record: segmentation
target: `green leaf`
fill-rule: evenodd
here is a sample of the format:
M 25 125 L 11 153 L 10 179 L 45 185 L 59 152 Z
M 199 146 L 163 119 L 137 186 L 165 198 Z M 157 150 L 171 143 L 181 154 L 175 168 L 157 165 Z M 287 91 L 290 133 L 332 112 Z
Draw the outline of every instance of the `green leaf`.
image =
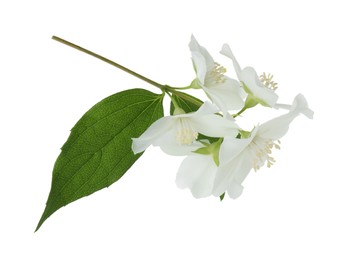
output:
M 173 95 L 174 100 L 176 101 L 180 108 L 181 108 L 187 113 L 193 112 L 198 110 L 199 108 L 203 103 L 204 102 L 198 99 L 197 98 L 185 93 L 182 93 L 182 96 L 184 96 L 184 98 L 181 97 L 176 95 Z M 170 115 L 173 115 L 175 108 L 174 104 L 171 101 L 170 108 Z M 196 102 L 192 102 L 188 100 L 193 100 Z
M 132 137 L 138 137 L 155 121 L 163 116 L 163 111 L 162 100 L 164 95 L 160 95 L 141 89 L 131 89 L 113 95 L 103 100 L 91 108 L 77 123 L 71 131 L 71 133 L 67 141 L 61 149 L 62 150 L 54 166 L 52 178 L 51 190 L 46 205 L 46 207 L 36 229 L 36 232 L 46 219 L 59 209 L 74 201 L 91 194 L 101 189 L 109 186 L 121 178 L 124 174 L 142 154 L 142 153 L 136 155 L 131 151 Z

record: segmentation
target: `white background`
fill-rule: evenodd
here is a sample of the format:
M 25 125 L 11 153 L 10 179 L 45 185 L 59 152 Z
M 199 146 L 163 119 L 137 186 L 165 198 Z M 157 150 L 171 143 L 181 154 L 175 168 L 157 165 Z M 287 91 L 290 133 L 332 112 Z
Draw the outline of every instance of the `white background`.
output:
M 14 1 L 0 2 L 0 113 L 1 117 L 0 138 L 0 240 L 0 259 L 347 259 L 351 259 L 352 221 L 351 205 L 352 191 L 350 116 L 352 53 L 351 27 L 352 21 L 349 1 L 157 1 Z M 194 199 L 188 191 L 179 190 L 174 183 L 177 168 L 182 159 L 165 155 L 155 148 L 150 148 L 120 181 L 110 187 L 61 209 L 48 219 L 36 234 L 34 230 L 44 208 L 50 187 L 52 167 L 74 123 L 93 105 L 107 96 L 126 89 L 139 87 L 158 92 L 155 88 L 102 62 L 52 40 L 51 36 L 56 35 L 78 44 L 118 62 L 158 82 L 175 86 L 186 86 L 194 79 L 194 74 L 187 45 L 192 34 L 233 74 L 230 62 L 218 54 L 223 42 L 229 43 L 242 66 L 251 65 L 259 72 L 272 72 L 279 85 L 280 102 L 289 103 L 297 93 L 304 93 L 315 113 L 314 121 L 301 117 L 294 121 L 287 136 L 282 139 L 282 150 L 275 153 L 276 163 L 273 168 L 251 173 L 244 183 L 245 189 L 240 199 L 232 200 L 227 197 L 221 204 L 217 198 Z M 253 117 L 253 125 L 259 120 Z

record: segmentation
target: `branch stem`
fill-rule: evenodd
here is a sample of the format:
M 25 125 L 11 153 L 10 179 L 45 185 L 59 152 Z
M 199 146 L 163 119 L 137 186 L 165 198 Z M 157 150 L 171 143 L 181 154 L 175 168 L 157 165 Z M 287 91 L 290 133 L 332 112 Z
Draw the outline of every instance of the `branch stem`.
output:
M 52 39 L 68 46 L 87 54 L 103 61 L 126 72 L 160 89 L 163 91 L 165 90 L 166 86 L 165 86 L 147 78 L 123 66 L 115 62 L 95 53 L 77 45 L 63 39 L 56 36 L 52 36 Z

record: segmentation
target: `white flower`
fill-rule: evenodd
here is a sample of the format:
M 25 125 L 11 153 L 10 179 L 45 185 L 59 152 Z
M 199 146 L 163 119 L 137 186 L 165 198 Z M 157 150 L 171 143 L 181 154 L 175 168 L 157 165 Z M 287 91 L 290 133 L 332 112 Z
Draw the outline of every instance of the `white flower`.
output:
M 240 66 L 232 52 L 228 44 L 224 44 L 220 53 L 231 59 L 232 59 L 235 70 L 239 80 L 242 82 L 244 88 L 248 95 L 246 103 L 247 106 L 253 106 L 258 103 L 264 106 L 274 107 L 277 101 L 278 97 L 274 90 L 276 87 L 276 83 L 271 82 L 272 76 L 266 77 L 266 75 L 263 76 L 264 84 L 259 78 L 254 68 L 250 67 L 246 67 L 242 70 Z
M 235 123 L 220 116 L 214 114 L 218 112 L 218 110 L 214 105 L 206 101 L 196 112 L 192 113 L 169 116 L 161 118 L 155 122 L 138 138 L 133 138 L 132 149 L 135 154 L 142 152 L 152 144 L 155 146 L 159 146 L 165 153 L 172 155 L 186 155 L 195 150 L 203 146 L 197 141 L 198 133 L 200 133 L 210 137 L 222 137 L 231 135 L 235 135 L 239 132 Z
M 308 108 L 307 102 L 303 95 L 299 94 L 295 98 L 290 110 L 287 114 L 280 116 L 254 128 L 249 138 L 243 139 L 238 139 L 229 137 L 225 137 L 219 151 L 219 158 L 220 164 L 214 182 L 213 196 L 219 196 L 226 191 L 230 197 L 234 199 L 241 195 L 243 188 L 242 183 L 252 168 L 257 171 L 266 161 L 268 168 L 275 162 L 274 158 L 270 155 L 272 148 L 279 148 L 279 139 L 286 134 L 289 128 L 289 124 L 300 114 L 304 114 L 309 118 L 313 118 L 313 111 Z
M 195 87 L 202 88 L 208 96 L 220 109 L 224 113 L 230 110 L 234 110 L 241 109 L 244 105 L 244 100 L 243 102 L 244 94 L 240 86 L 239 82 L 224 75 L 226 69 L 219 64 L 215 62 L 209 52 L 197 42 L 193 35 L 192 36 L 189 45 L 191 51 L 192 59 L 197 76 L 197 78 L 192 82 L 192 86 Z

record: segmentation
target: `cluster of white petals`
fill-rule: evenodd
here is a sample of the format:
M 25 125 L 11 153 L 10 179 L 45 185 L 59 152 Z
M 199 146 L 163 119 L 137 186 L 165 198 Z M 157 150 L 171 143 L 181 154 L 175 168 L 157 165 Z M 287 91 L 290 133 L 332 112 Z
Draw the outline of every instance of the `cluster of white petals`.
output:
M 279 148 L 279 143 L 277 141 L 287 133 L 290 124 L 300 113 L 312 119 L 314 113 L 308 107 L 307 103 L 303 95 L 299 94 L 294 100 L 289 112 L 276 118 L 270 120 L 254 128 L 251 133 L 249 138 L 241 139 L 230 137 L 225 137 L 221 146 L 219 156 L 220 162 L 220 166 L 217 172 L 216 177 L 214 182 L 213 195 L 219 196 L 226 191 L 231 198 L 236 199 L 243 191 L 242 183 L 250 171 L 252 169 L 257 170 L 265 164 L 269 167 L 273 164 L 274 160 L 270 153 L 273 148 Z
M 237 76 L 241 83 L 242 83 L 243 87 L 248 94 L 250 98 L 255 100 L 264 106 L 274 107 L 278 99 L 278 97 L 274 90 L 264 85 L 260 79 L 254 68 L 250 67 L 246 67 L 242 70 L 241 68 L 228 44 L 224 44 L 220 53 L 231 59 L 233 63 Z
M 218 63 L 214 62 L 213 58 L 205 48 L 199 45 L 193 35 L 189 45 L 191 52 L 193 64 L 196 72 L 197 77 L 193 83 L 193 86 L 202 88 L 212 102 L 218 106 L 223 113 L 225 113 L 230 110 L 240 109 L 244 106 L 244 102 L 243 98 L 244 94 L 239 82 L 236 80 L 225 76 L 226 69 Z
M 228 45 L 224 44 L 220 53 L 232 60 L 238 80 L 225 76 L 226 69 L 214 60 L 207 50 L 192 37 L 189 45 L 196 76 L 191 86 L 204 91 L 212 103 L 206 100 L 196 112 L 186 113 L 175 104 L 177 112 L 172 115 L 161 118 L 155 122 L 138 138 L 133 138 L 132 149 L 135 154 L 142 152 L 151 145 L 158 146 L 166 153 L 172 155 L 186 156 L 177 172 L 176 183 L 178 187 L 183 189 L 188 188 L 195 198 L 207 197 L 212 195 L 218 197 L 226 193 L 230 197 L 234 199 L 241 195 L 243 188 L 242 183 L 252 169 L 258 171 L 263 165 L 272 166 L 275 161 L 272 155 L 272 149 L 279 149 L 280 139 L 287 133 L 290 123 L 301 113 L 312 120 L 313 112 L 302 94 L 298 94 L 294 99 L 291 105 L 277 104 L 278 96 L 275 92 L 276 84 L 272 80 L 272 76 L 264 74 L 261 78 L 252 67 L 241 68 Z M 288 109 L 286 113 L 262 124 L 254 123 L 255 127 L 249 132 L 242 130 L 235 122 L 231 114 L 234 110 L 243 111 L 258 104 L 277 109 L 281 108 Z M 215 142 L 210 137 L 217 138 Z
M 199 133 L 211 137 L 223 137 L 239 133 L 238 132 L 238 128 L 233 122 L 215 114 L 220 111 L 216 106 L 206 101 L 197 111 L 193 113 L 181 114 L 163 117 L 155 122 L 138 138 L 133 138 L 132 149 L 135 154 L 143 151 L 151 145 L 158 146 L 166 153 L 170 155 L 187 155 L 203 146 L 197 139 Z

